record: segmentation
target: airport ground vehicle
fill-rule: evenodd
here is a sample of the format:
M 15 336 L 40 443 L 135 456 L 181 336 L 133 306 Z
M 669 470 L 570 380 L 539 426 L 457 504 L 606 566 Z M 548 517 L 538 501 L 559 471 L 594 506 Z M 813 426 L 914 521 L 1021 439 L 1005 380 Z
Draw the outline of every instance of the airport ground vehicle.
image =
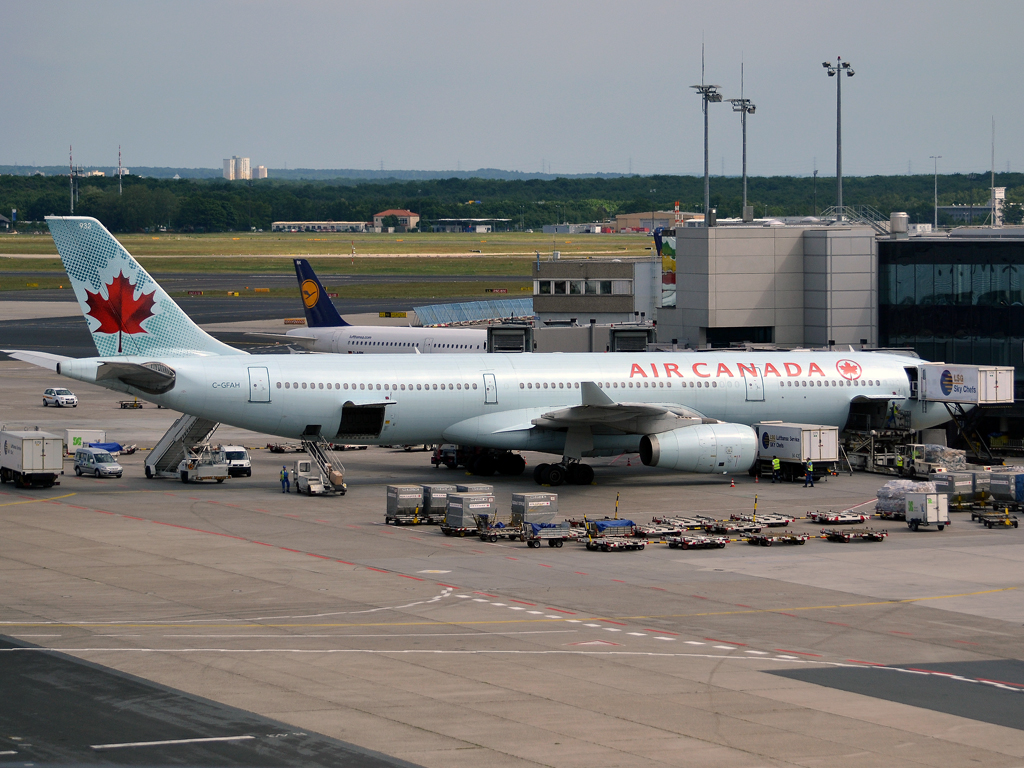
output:
M 757 545 L 769 547 L 777 543 L 788 544 L 803 545 L 810 539 L 810 535 L 803 533 L 799 533 L 787 530 L 781 531 L 767 531 L 751 534 L 746 537 L 747 542 L 752 545 Z
M 853 540 L 859 540 L 879 542 L 883 541 L 888 535 L 887 531 L 883 529 L 881 530 L 865 528 L 863 529 L 832 528 L 830 529 L 822 529 L 821 533 L 824 538 L 830 541 L 844 543 L 848 543 Z
M 948 498 L 945 494 L 937 493 L 907 493 L 905 500 L 905 519 L 910 529 L 916 531 L 923 526 L 935 525 L 940 532 L 950 523 L 948 511 Z
M 214 480 L 218 483 L 223 483 L 229 476 L 229 470 L 223 451 L 205 446 L 197 446 L 197 450 L 190 449 L 186 451 L 186 456 L 179 464 L 177 470 L 183 483 Z
M 492 476 L 496 472 L 503 475 L 520 475 L 526 469 L 526 463 L 522 456 L 511 452 L 470 446 L 450 444 L 442 444 L 435 449 L 431 459 L 431 464 L 436 467 L 445 466 L 451 469 L 463 467 L 473 474 L 481 476 Z
M 223 445 L 218 448 L 223 451 L 225 455 L 225 459 L 228 465 L 229 476 L 234 477 L 250 477 L 252 473 L 250 457 L 246 450 L 243 446 L 235 445 Z
M 326 464 L 326 471 L 322 471 L 316 462 L 311 459 L 298 459 L 294 464 L 293 471 L 293 482 L 298 493 L 304 493 L 308 496 L 319 495 L 345 495 L 348 486 L 344 483 L 344 471 L 336 469 L 329 463 Z
M 585 541 L 586 548 L 591 551 L 632 551 L 643 550 L 646 545 L 646 539 L 635 536 L 635 526 L 633 521 L 625 519 L 612 519 L 590 520 L 584 517 L 584 525 L 586 534 Z
M 994 527 L 1009 527 L 1018 528 L 1019 522 L 1017 516 L 1009 514 L 1009 509 L 1005 507 L 1003 512 L 993 511 L 976 511 L 971 513 L 971 517 L 972 521 L 978 521 L 990 529 Z
M 813 477 L 816 482 L 834 471 L 840 459 L 839 430 L 836 426 L 795 423 L 786 423 L 779 421 L 763 421 L 752 425 L 758 440 L 758 459 L 750 472 L 751 476 L 773 477 L 772 460 L 776 457 L 780 463 L 781 480 L 792 482 L 805 479 L 805 461 L 809 458 L 814 466 Z
M 104 430 L 92 429 L 66 429 L 64 432 L 64 448 L 66 455 L 73 455 L 78 448 L 88 446 L 92 443 L 101 443 L 106 442 L 106 433 Z
M 0 483 L 12 482 L 19 487 L 50 487 L 58 483 L 58 476 L 63 473 L 63 441 L 60 437 L 44 432 L 34 431 L 0 431 Z
M 66 388 L 47 388 L 44 392 L 42 398 L 42 403 L 44 407 L 51 405 L 59 407 L 68 406 L 77 407 L 78 403 L 78 399 L 76 395 Z
M 666 537 L 665 541 L 667 542 L 670 548 L 693 549 L 723 548 L 731 541 L 727 536 L 723 536 L 692 533 L 694 534 L 687 533 L 678 535 Z
M 106 477 L 113 477 L 120 478 L 123 474 L 123 469 L 108 451 L 100 448 L 88 447 L 83 447 L 76 450 L 74 456 L 74 471 L 77 476 L 92 475 L 97 478 Z

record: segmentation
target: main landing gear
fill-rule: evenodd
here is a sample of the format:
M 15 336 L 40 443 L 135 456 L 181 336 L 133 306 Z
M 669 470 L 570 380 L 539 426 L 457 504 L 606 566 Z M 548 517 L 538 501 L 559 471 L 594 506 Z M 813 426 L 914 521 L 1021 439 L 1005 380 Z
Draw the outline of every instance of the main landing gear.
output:
M 553 464 L 542 463 L 536 466 L 533 474 L 535 482 L 542 485 L 559 486 L 565 483 L 573 485 L 590 485 L 594 479 L 594 471 L 591 466 L 575 461 L 564 462 Z

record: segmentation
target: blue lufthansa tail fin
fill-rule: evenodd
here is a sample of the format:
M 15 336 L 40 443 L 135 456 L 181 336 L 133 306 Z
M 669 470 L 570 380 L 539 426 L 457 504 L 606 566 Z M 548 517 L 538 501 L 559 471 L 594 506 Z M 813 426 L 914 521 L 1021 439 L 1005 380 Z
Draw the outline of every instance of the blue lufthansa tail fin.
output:
M 303 259 L 295 259 L 294 263 L 304 310 L 308 327 L 331 327 L 348 326 L 349 324 L 342 318 L 307 260 Z

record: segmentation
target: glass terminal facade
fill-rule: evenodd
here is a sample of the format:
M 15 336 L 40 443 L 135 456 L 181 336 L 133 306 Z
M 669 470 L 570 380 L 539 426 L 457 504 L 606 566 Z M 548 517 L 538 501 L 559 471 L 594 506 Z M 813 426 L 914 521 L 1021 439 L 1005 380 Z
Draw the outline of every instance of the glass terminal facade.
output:
M 1017 392 L 1024 391 L 1024 240 L 999 240 L 915 239 L 879 241 L 879 347 L 912 347 L 923 359 L 963 364 L 1015 366 Z

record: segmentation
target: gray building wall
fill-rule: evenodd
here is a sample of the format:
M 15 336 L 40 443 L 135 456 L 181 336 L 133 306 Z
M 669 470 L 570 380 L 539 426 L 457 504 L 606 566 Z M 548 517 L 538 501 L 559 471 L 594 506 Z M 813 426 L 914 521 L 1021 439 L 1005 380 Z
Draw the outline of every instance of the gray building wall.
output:
M 534 310 L 541 324 L 547 321 L 567 321 L 575 317 L 580 325 L 588 325 L 593 318 L 598 324 L 633 322 L 637 312 L 642 312 L 647 320 L 653 320 L 655 295 L 660 299 L 660 262 L 651 259 L 639 260 L 578 259 L 540 262 L 534 268 Z M 570 295 L 540 294 L 537 289 L 538 281 L 562 280 L 629 281 L 630 289 L 628 293 L 611 295 Z
M 827 344 L 830 338 L 838 344 L 858 344 L 862 338 L 872 345 L 878 344 L 878 269 L 877 248 L 873 230 L 857 228 L 807 230 L 804 235 L 804 344 L 820 346 Z

